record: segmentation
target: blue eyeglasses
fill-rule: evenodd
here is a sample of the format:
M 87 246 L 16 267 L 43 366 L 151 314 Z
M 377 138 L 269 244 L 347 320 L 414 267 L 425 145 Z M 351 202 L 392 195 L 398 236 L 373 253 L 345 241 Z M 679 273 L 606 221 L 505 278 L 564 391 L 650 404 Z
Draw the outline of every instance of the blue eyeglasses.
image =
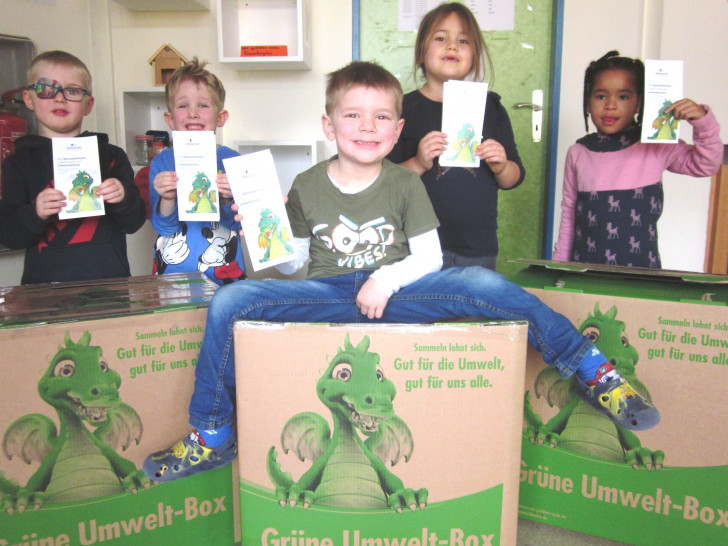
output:
M 38 98 L 45 99 L 54 99 L 60 91 L 67 101 L 78 102 L 82 100 L 85 95 L 91 95 L 88 91 L 79 87 L 69 87 L 63 88 L 58 83 L 51 84 L 38 82 L 25 88 L 30 91 L 35 91 Z

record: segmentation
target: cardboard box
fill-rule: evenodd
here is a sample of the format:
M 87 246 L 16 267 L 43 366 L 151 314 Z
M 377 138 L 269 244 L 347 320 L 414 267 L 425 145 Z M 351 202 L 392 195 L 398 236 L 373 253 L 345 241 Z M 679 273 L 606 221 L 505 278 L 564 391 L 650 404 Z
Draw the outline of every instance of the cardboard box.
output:
M 522 399 L 527 326 L 521 322 L 481 324 L 403 325 L 326 325 L 239 322 L 235 330 L 242 544 L 313 544 L 333 546 L 459 544 L 515 544 Z M 293 482 L 311 492 L 307 509 L 303 501 L 283 506 Z M 408 487 L 409 501 L 391 492 Z M 401 513 L 386 503 L 404 504 Z M 272 476 L 283 486 L 277 492 Z M 277 475 L 289 471 L 288 481 Z M 329 458 L 324 446 L 334 451 Z M 360 430 L 370 427 L 369 436 Z
M 538 261 L 513 279 L 594 338 L 598 347 L 637 388 L 645 388 L 660 411 L 662 421 L 650 430 L 635 432 L 625 430 L 574 397 L 569 384 L 550 372 L 537 352 L 529 348 L 525 383 L 531 407 L 525 410 L 521 468 L 520 517 L 632 544 L 728 544 L 728 421 L 725 417 L 728 383 L 728 278 L 666 271 L 657 272 Z
M 168 446 L 189 432 L 188 406 L 194 380 L 195 365 L 205 325 L 206 307 L 216 287 L 201 275 L 167 275 L 156 277 L 19 287 L 2 290 L 0 340 L 3 362 L 0 423 L 3 453 L 0 457 L 0 487 L 3 509 L 0 513 L 0 544 L 71 545 L 104 543 L 123 544 L 170 544 L 179 543 L 232 544 L 236 539 L 237 490 L 233 496 L 234 465 L 205 475 L 156 486 L 138 481 L 143 460 L 150 453 Z

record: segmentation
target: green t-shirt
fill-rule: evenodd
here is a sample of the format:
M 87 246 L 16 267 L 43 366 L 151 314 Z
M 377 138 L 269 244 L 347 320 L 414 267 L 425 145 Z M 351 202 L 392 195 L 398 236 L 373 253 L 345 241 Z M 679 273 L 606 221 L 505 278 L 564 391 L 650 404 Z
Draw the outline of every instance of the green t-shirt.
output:
M 423 184 L 414 172 L 384 160 L 382 170 L 375 181 L 363 191 L 353 194 L 342 193 L 330 180 L 326 171 L 328 161 L 322 162 L 297 176 L 288 195 L 287 211 L 293 235 L 300 238 L 310 238 L 310 263 L 308 269 L 308 278 L 335 276 L 359 270 L 375 270 L 382 266 L 398 262 L 409 255 L 408 239 L 437 228 L 439 224 Z

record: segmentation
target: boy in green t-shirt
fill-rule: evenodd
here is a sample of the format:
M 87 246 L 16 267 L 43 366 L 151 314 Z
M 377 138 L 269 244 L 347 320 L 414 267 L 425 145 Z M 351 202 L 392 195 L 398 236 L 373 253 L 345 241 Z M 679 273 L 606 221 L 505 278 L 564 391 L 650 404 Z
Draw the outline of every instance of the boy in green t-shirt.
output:
M 337 144 L 339 154 L 299 175 L 292 185 L 287 204 L 297 259 L 277 267 L 284 273 L 294 273 L 310 260 L 307 279 L 251 281 L 222 287 L 215 293 L 208 311 L 206 329 L 196 370 L 196 382 L 190 405 L 190 424 L 197 429 L 172 447 L 150 455 L 143 466 L 149 479 L 167 482 L 229 463 L 236 455 L 234 423 L 235 378 L 233 349 L 233 325 L 238 320 L 286 322 L 389 323 L 427 323 L 453 318 L 529 320 L 529 343 L 542 352 L 545 361 L 566 377 L 576 373 L 584 397 L 625 428 L 646 429 L 659 422 L 659 412 L 620 377 L 594 345 L 565 318 L 499 274 L 481 267 L 454 268 L 440 271 L 442 256 L 436 229 L 438 222 L 419 176 L 385 159 L 401 132 L 401 85 L 389 72 L 373 63 L 355 62 L 329 75 L 325 114 L 322 119 L 324 134 Z

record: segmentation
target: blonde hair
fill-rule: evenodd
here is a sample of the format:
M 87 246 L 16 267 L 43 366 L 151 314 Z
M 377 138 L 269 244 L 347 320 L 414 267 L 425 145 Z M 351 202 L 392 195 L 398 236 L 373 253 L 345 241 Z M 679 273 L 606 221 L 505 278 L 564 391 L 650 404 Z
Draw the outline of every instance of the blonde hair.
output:
M 67 52 L 59 50 L 53 50 L 44 52 L 38 55 L 32 60 L 27 72 L 26 77 L 28 86 L 35 83 L 35 73 L 37 66 L 43 63 L 68 66 L 76 69 L 84 80 L 84 88 L 91 96 L 92 92 L 92 77 L 86 65 L 77 57 Z
M 401 117 L 403 93 L 401 85 L 397 79 L 387 70 L 376 63 L 361 61 L 355 61 L 329 74 L 326 92 L 326 102 L 325 107 L 327 115 L 332 115 L 342 95 L 355 86 L 360 86 L 378 89 L 393 93 L 395 100 L 395 110 L 397 118 Z
M 428 12 L 420 22 L 415 44 L 415 55 L 413 73 L 416 83 L 419 70 L 423 78 L 427 78 L 426 68 L 424 64 L 427 46 L 438 25 L 446 18 L 453 13 L 458 15 L 465 30 L 471 36 L 473 49 L 473 64 L 472 77 L 474 81 L 485 81 L 487 75 L 490 86 L 492 86 L 494 70 L 492 60 L 478 23 L 473 14 L 465 5 L 457 2 L 451 2 L 442 4 Z
M 173 112 L 173 99 L 179 85 L 184 81 L 189 80 L 206 85 L 210 92 L 218 113 L 223 110 L 226 92 L 223 85 L 219 78 L 206 69 L 207 61 L 199 61 L 196 56 L 192 60 L 174 71 L 170 78 L 165 85 L 165 97 L 168 110 Z

